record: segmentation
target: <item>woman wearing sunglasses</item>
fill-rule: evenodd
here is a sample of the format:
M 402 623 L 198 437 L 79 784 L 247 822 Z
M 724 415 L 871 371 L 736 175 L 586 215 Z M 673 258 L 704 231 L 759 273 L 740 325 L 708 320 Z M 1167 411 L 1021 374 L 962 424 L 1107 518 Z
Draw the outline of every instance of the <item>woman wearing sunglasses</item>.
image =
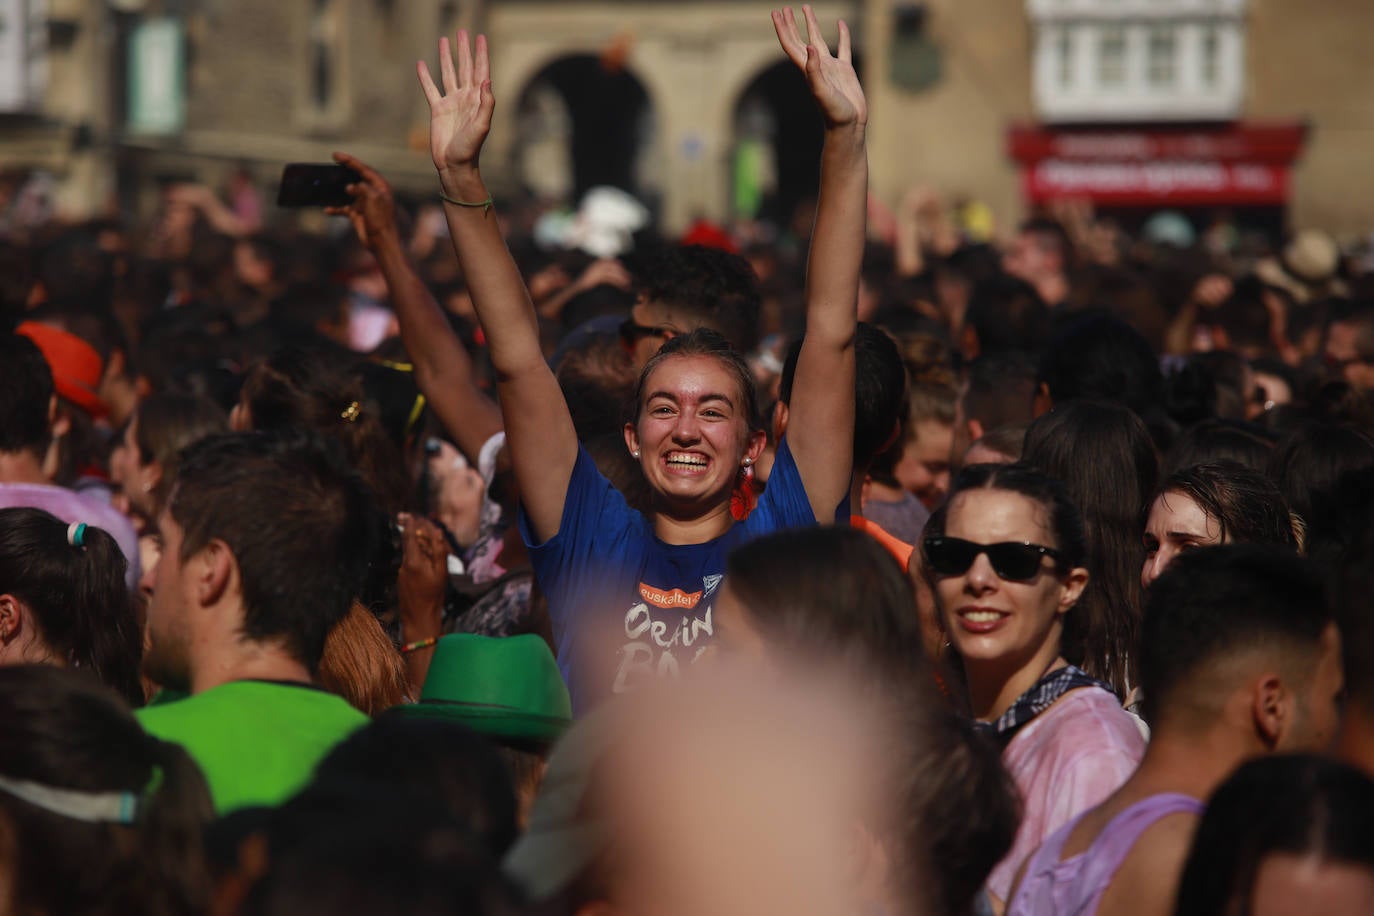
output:
M 1024 464 L 967 466 L 955 481 L 945 513 L 934 518 L 923 545 L 924 561 L 951 650 L 962 664 L 971 714 L 1001 744 L 1003 760 L 1025 802 L 1022 823 L 1011 852 L 993 871 L 987 887 L 1000 913 L 1020 864 L 1049 833 L 1107 797 L 1132 773 L 1146 745 L 1136 724 L 1107 687 L 1064 658 L 1062 645 L 1082 643 L 1071 638 L 1080 626 L 1072 611 L 1089 578 L 1082 519 L 1061 484 Z

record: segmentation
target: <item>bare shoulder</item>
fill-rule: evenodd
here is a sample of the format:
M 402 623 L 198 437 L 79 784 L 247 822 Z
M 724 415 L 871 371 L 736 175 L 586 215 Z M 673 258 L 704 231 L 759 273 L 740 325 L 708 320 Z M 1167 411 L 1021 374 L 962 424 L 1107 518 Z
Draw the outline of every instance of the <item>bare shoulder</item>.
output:
M 1129 852 L 1101 900 L 1098 912 L 1136 916 L 1173 914 L 1178 882 L 1200 818 L 1197 814 L 1181 812 L 1162 817 L 1142 834 Z

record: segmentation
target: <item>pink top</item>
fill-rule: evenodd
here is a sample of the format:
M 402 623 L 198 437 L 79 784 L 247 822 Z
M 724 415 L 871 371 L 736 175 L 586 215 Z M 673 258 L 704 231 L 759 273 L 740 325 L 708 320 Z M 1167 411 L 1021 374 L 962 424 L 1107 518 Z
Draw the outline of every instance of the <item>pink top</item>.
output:
M 986 888 L 1001 901 L 1005 901 L 1022 862 L 1052 833 L 1085 811 L 1101 803 L 1132 775 L 1147 746 L 1135 722 L 1110 692 L 1099 688 L 1085 687 L 1069 691 L 1056 703 L 1017 732 L 1003 752 L 1003 762 L 1023 797 L 1023 819 L 1010 853 L 992 870 Z

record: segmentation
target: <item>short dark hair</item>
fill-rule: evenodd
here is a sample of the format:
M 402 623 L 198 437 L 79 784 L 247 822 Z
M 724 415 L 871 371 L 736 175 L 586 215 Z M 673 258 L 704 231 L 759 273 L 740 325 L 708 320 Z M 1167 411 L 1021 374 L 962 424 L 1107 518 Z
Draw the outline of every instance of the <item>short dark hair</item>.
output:
M 290 653 L 314 672 L 318 666 L 328 631 L 343 618 L 361 591 L 378 546 L 378 510 L 366 485 L 323 440 L 306 433 L 230 433 L 204 438 L 185 449 L 169 506 L 170 515 L 183 530 L 182 559 L 187 559 L 216 539 L 226 542 L 239 567 L 243 595 L 245 636 L 254 640 L 282 639 Z
M 1163 463 L 1164 472 L 1168 473 L 1202 464 L 1235 463 L 1257 471 L 1263 471 L 1268 463 L 1273 449 L 1272 443 L 1247 426 L 1231 420 L 1207 419 L 1195 424 L 1183 432 L 1168 451 Z
M 740 405 L 740 411 L 750 429 L 759 429 L 760 423 L 756 382 L 748 364 L 722 333 L 704 327 L 670 338 L 641 370 L 636 386 L 634 397 L 635 419 L 643 408 L 647 382 L 653 371 L 670 358 L 703 356 L 714 359 L 733 376 L 739 387 L 744 403 Z
M 1024 280 L 1004 274 L 997 274 L 978 283 L 973 289 L 964 319 L 965 326 L 977 334 L 979 357 L 1012 353 L 1039 354 L 1048 341 L 1050 332 L 1050 310 L 1035 288 Z
M 861 322 L 856 326 L 855 345 L 855 397 L 854 468 L 861 469 L 867 467 L 889 442 L 895 442 L 894 433 L 905 419 L 909 393 L 906 368 L 895 340 L 885 331 L 869 323 Z M 802 343 L 800 339 L 789 345 L 779 383 L 779 401 L 789 404 Z
M 1179 916 L 1213 916 L 1220 913 L 1250 913 L 1260 868 L 1268 855 L 1281 854 L 1359 866 L 1366 871 L 1374 868 L 1374 781 L 1352 766 L 1315 755 L 1262 756 L 1240 766 L 1213 794 L 1199 825 L 1181 875 L 1175 913 Z
M 55 390 L 51 370 L 39 348 L 27 337 L 10 333 L 0 336 L 0 365 L 5 366 L 5 381 L 0 386 L 0 452 L 16 452 L 27 451 L 41 453 L 47 448 L 50 438 L 49 406 Z
M 1147 592 L 1139 664 L 1146 719 L 1158 727 L 1182 692 L 1191 693 L 1190 678 L 1230 654 L 1261 648 L 1315 659 L 1320 651 L 1323 632 L 1334 619 L 1322 578 L 1311 564 L 1290 549 L 1264 544 L 1235 544 L 1187 552 L 1177 558 Z
M 739 352 L 748 353 L 757 346 L 760 305 L 756 276 L 748 260 L 736 254 L 700 245 L 666 247 L 643 258 L 636 267 L 637 290 L 647 301 L 669 306 L 687 313 L 700 322 L 700 326 L 710 328 L 722 334 Z
M 170 492 L 176 476 L 180 453 L 186 446 L 204 436 L 228 431 L 228 418 L 215 402 L 201 396 L 176 393 L 155 393 L 139 402 L 134 433 L 138 451 L 137 460 L 141 466 L 157 461 L 163 474 L 151 495 L 152 517 L 156 517 Z
M 1344 479 L 1374 466 L 1374 440 L 1353 425 L 1313 422 L 1301 426 L 1289 433 L 1272 452 L 1267 469 L 1269 476 L 1275 480 L 1289 507 L 1308 524 L 1310 533 L 1324 532 L 1340 514 L 1338 504 L 1340 485 Z
M 315 769 L 316 781 L 357 781 L 416 796 L 417 800 L 439 807 L 465 827 L 490 855 L 502 857 L 517 837 L 516 803 L 507 768 L 497 749 L 482 736 L 463 725 L 452 722 L 408 716 L 398 711 L 386 712 L 333 748 Z
M 1290 511 L 1276 485 L 1263 474 L 1234 462 L 1219 462 L 1192 466 L 1176 471 L 1165 478 L 1153 499 L 1172 492 L 1181 493 L 1196 502 L 1219 525 L 1221 540 L 1230 542 L 1270 544 L 1296 549 L 1298 545 Z
M 1122 403 L 1142 417 L 1162 402 L 1163 378 L 1157 357 L 1149 343 L 1140 333 L 1121 320 L 1106 314 L 1094 313 L 1073 320 L 1053 337 L 1041 360 L 1037 380 L 1046 386 L 1055 403 L 1082 398 L 1094 398 Z
M 1023 353 L 1003 353 L 994 355 L 981 355 L 968 366 L 966 384 L 962 395 L 963 415 L 966 420 L 977 420 L 986 431 L 1011 424 L 1027 423 L 1031 420 L 1037 370 Z

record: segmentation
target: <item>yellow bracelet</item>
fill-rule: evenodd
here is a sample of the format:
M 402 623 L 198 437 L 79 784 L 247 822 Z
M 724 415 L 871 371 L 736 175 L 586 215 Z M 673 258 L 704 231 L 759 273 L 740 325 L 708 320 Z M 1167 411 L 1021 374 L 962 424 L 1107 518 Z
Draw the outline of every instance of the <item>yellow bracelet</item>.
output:
M 402 655 L 407 654 L 430 647 L 435 646 L 439 640 L 438 636 L 405 644 L 401 646 L 399 650 Z
M 469 208 L 482 208 L 484 217 L 489 212 L 494 202 L 493 195 L 489 195 L 484 201 L 476 202 L 468 202 L 455 199 L 448 196 L 440 192 L 438 196 L 441 201 L 462 207 Z

